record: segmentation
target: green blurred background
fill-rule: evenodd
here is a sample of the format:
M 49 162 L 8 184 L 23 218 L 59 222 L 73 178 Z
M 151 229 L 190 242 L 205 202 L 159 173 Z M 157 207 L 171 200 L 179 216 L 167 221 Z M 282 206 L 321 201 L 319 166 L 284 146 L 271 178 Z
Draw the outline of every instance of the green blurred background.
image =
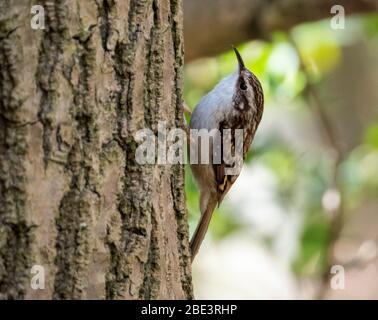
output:
M 213 217 L 208 235 L 193 266 L 193 273 L 196 297 L 202 298 L 378 298 L 377 246 L 378 234 L 378 15 L 365 15 L 356 17 L 347 17 L 347 30 L 331 30 L 328 20 L 300 25 L 288 32 L 275 32 L 269 40 L 248 42 L 238 46 L 246 64 L 260 79 L 265 93 L 265 111 L 246 164 L 237 182 Z M 192 61 L 185 66 L 185 101 L 192 108 L 222 78 L 237 69 L 237 63 L 232 50 L 219 56 Z M 188 165 L 186 171 L 186 191 L 191 234 L 199 218 L 198 193 Z M 346 286 L 344 290 L 330 290 L 330 268 L 337 263 L 345 268 Z

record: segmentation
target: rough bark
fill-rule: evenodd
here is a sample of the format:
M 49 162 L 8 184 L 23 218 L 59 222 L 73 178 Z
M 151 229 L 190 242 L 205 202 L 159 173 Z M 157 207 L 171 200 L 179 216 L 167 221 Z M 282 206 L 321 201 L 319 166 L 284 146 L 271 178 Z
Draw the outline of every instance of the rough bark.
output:
M 288 30 L 299 23 L 308 22 L 331 17 L 330 9 L 334 5 L 342 5 L 345 9 L 345 15 L 364 12 L 378 12 L 378 1 L 370 0 L 268 0 L 184 0 L 184 17 L 185 57 L 186 61 L 217 54 L 229 49 L 233 45 L 253 39 L 263 39 L 268 37 L 274 30 Z
M 0 3 L 0 272 L 0 298 L 52 298 L 63 299 L 108 298 L 112 299 L 175 298 L 192 298 L 192 291 L 188 245 L 188 230 L 182 166 L 137 165 L 133 153 L 137 145 L 133 135 L 141 128 L 157 129 L 157 121 L 164 120 L 172 127 L 181 125 L 182 74 L 183 58 L 182 11 L 180 0 L 71 0 L 40 1 L 7 0 Z M 30 9 L 33 4 L 43 4 L 46 14 L 46 30 L 33 30 L 30 26 Z M 34 264 L 42 265 L 46 272 L 46 289 L 33 291 L 30 286 L 31 268 Z

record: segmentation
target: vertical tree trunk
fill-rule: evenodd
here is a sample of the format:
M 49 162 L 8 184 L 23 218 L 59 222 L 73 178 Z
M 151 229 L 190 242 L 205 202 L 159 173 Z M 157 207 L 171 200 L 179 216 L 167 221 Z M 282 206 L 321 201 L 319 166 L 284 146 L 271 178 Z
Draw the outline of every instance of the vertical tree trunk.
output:
M 182 9 L 181 0 L 65 0 L 45 1 L 5 0 L 0 3 L 0 272 L 0 298 L 49 298 L 67 299 L 104 298 L 117 299 L 192 298 L 187 215 L 185 204 L 183 166 L 140 165 L 135 162 L 134 154 L 137 144 L 133 136 L 138 129 L 147 128 L 157 131 L 157 121 L 165 120 L 168 126 L 181 126 L 182 72 L 183 60 Z M 32 30 L 30 21 L 33 16 L 30 11 L 33 4 L 41 4 L 45 10 L 45 30 Z M 33 290 L 30 285 L 32 265 L 42 265 L 45 270 L 45 289 Z

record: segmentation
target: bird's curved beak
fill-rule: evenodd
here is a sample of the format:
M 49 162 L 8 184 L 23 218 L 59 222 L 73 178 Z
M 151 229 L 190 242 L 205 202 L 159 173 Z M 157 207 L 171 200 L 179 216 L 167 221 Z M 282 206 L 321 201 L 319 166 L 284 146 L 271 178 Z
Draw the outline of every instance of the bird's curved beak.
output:
M 233 49 L 236 55 L 238 62 L 239 68 L 239 72 L 241 72 L 245 67 L 243 60 L 240 54 L 236 48 L 237 47 L 232 46 Z

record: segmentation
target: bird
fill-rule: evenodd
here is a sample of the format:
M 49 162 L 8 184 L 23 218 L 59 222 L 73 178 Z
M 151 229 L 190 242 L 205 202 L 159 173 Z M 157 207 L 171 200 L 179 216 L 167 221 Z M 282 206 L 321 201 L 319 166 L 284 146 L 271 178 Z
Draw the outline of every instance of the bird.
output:
M 190 167 L 199 190 L 200 196 L 200 208 L 201 216 L 190 242 L 191 259 L 192 263 L 197 254 L 205 236 L 214 211 L 220 204 L 238 177 L 240 170 L 230 174 L 235 166 L 243 164 L 258 127 L 262 118 L 264 107 L 264 96 L 262 87 L 260 82 L 253 72 L 247 69 L 238 50 L 233 46 L 238 65 L 237 70 L 224 78 L 208 93 L 202 98 L 193 111 L 190 119 L 189 128 L 191 133 L 189 151 Z M 220 133 L 220 145 L 214 146 L 215 140 L 210 141 L 210 147 L 206 150 L 201 149 L 201 140 L 193 138 L 192 134 L 193 130 L 204 130 L 211 131 L 215 129 Z M 231 153 L 237 150 L 235 143 L 237 129 L 242 129 L 242 153 L 238 163 L 230 161 L 230 157 L 226 156 L 225 144 L 231 145 Z M 207 163 L 201 159 L 206 158 L 210 159 Z M 191 161 L 194 156 L 198 161 Z

